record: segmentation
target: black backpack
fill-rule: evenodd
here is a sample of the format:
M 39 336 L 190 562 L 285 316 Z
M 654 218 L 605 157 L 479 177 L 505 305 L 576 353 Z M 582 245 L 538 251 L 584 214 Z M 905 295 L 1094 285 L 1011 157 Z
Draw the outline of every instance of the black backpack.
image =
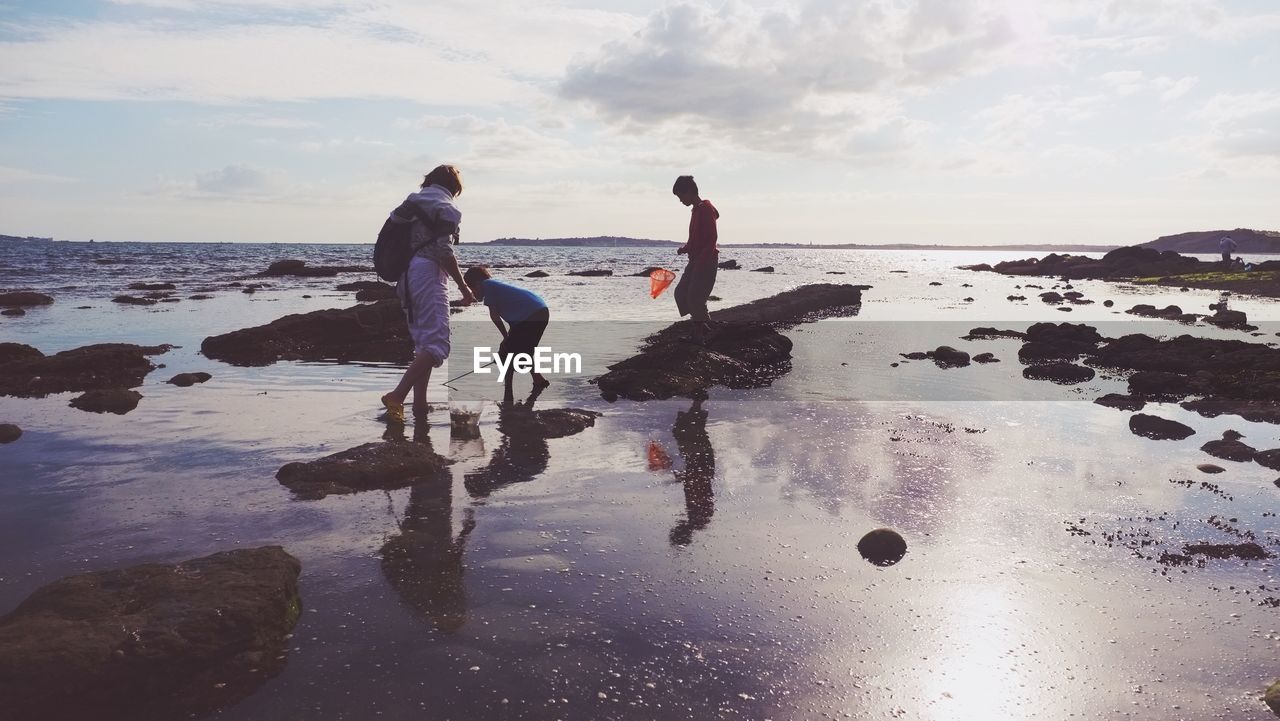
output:
M 407 201 L 394 210 L 393 214 L 402 220 L 387 219 L 377 237 L 374 250 L 374 268 L 378 276 L 387 282 L 397 282 L 408 268 L 411 260 L 417 249 L 413 247 L 411 240 L 412 236 L 413 219 L 418 218 L 430 228 L 433 224 L 431 218 L 419 206 Z

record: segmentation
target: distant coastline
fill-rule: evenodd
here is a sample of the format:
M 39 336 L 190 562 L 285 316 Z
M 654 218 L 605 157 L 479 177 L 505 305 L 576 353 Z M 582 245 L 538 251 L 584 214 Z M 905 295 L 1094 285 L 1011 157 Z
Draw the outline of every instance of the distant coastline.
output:
M 754 243 L 732 244 L 720 244 L 722 250 L 733 249 L 829 250 L 834 249 L 869 250 L 961 250 L 1083 252 L 1106 252 L 1121 246 L 1078 244 L 1060 245 L 1050 244 L 966 245 L 920 244 L 906 243 L 876 244 L 841 243 L 837 244 L 773 243 Z M 570 238 L 502 238 L 475 244 L 488 246 L 515 247 L 676 247 L 682 244 L 677 241 L 606 236 Z

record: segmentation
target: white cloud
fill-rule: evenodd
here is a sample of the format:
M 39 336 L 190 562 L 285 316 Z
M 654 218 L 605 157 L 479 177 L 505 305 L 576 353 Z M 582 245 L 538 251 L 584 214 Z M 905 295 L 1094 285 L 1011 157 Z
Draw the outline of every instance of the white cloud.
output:
M 52 183 L 63 183 L 78 182 L 78 179 L 54 174 L 50 174 L 14 167 L 0 166 L 0 185 L 19 184 Z

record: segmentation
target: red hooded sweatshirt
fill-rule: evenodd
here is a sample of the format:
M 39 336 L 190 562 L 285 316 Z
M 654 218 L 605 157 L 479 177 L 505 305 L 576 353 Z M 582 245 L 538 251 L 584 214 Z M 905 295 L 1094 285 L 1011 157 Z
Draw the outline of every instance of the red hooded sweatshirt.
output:
M 718 237 L 716 223 L 719 213 L 709 200 L 704 200 L 692 207 L 688 241 L 684 247 L 687 249 L 690 264 L 715 263 L 718 257 L 718 250 L 716 245 Z

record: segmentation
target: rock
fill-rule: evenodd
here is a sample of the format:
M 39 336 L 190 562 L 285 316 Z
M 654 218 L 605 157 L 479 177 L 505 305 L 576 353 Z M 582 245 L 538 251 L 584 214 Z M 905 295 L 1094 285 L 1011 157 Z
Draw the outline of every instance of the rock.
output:
M 302 612 L 297 584 L 300 562 L 276 546 L 224 552 L 175 564 L 147 564 L 68 577 L 39 588 L 0 621 L 0 690 L 6 718 L 63 721 L 90 719 L 176 719 L 202 715 L 245 698 L 284 668 L 288 635 Z
M 194 372 L 192 373 L 179 373 L 167 381 L 170 384 L 181 387 L 188 387 L 195 384 L 206 382 L 212 378 L 211 374 L 204 372 Z
M 357 292 L 368 289 L 377 289 L 390 286 L 380 281 L 352 281 L 354 282 L 343 283 L 336 285 L 334 290 L 352 292 Z
M 26 315 L 26 311 L 21 308 L 7 308 L 0 312 L 0 315 L 12 317 L 21 317 Z
M 1132 416 L 1129 421 L 1129 428 L 1133 434 L 1157 440 L 1181 440 L 1194 435 L 1195 431 L 1191 428 L 1182 423 L 1147 414 L 1138 413 Z
M 970 354 L 960 351 L 948 346 L 940 346 L 929 354 L 929 357 L 933 359 L 936 365 L 941 368 L 964 367 L 970 365 Z
M 1257 452 L 1252 460 L 1265 467 L 1274 470 L 1280 470 L 1280 449 L 1274 449 L 1270 450 Z
M 878 528 L 867 533 L 858 541 L 857 548 L 861 556 L 870 563 L 883 567 L 894 565 L 904 557 L 907 550 L 907 545 L 904 538 L 894 530 L 886 528 Z
M 308 266 L 305 261 L 294 259 L 286 259 L 271 263 L 266 270 L 258 274 L 258 277 L 281 277 L 285 276 L 308 277 L 333 277 L 340 273 L 353 272 L 367 272 L 373 269 L 367 266 Z
M 1244 560 L 1262 560 L 1272 557 L 1269 553 L 1256 543 L 1250 542 L 1235 544 L 1213 544 L 1205 543 L 1185 545 L 1183 550 L 1186 555 L 1202 555 L 1217 559 L 1236 558 Z
M 1084 294 L 1078 291 L 1070 291 L 1062 294 L 1063 297 L 1069 300 L 1079 300 L 1084 298 Z M 1069 288 L 1069 286 L 1064 286 Z
M 1055 362 L 1031 365 L 1022 370 L 1024 378 L 1035 380 L 1046 380 L 1065 385 L 1072 385 L 1092 380 L 1096 372 L 1091 368 L 1070 363 Z
M 1252 422 L 1280 424 L 1280 404 L 1275 401 L 1260 401 L 1227 399 L 1211 397 L 1202 399 L 1184 402 L 1180 407 L 1210 418 L 1225 414 L 1233 414 Z
M 749 272 L 754 272 L 771 273 L 775 272 L 775 268 L 772 266 L 765 266 L 760 268 L 754 269 Z
M 1060 277 L 1068 280 L 1083 279 L 1119 279 L 1152 277 L 1202 272 L 1205 266 L 1199 260 L 1168 251 L 1163 252 L 1141 247 L 1129 247 L 1112 250 L 1100 259 L 1079 255 L 1051 253 L 1044 257 L 1000 262 L 990 269 L 1006 275 Z
M 0 426 L 0 444 L 7 444 L 17 440 L 22 436 L 22 431 L 20 427 L 14 424 L 2 423 Z
M 1269 686 L 1264 695 L 1264 703 L 1278 716 L 1280 716 L 1280 679 Z
M 1190 379 L 1186 376 L 1175 373 L 1160 371 L 1138 371 L 1131 375 L 1128 381 L 1128 387 L 1131 394 L 1165 400 L 1181 399 L 1192 393 L 1193 387 Z
M 1197 470 L 1207 474 L 1216 474 L 1224 472 L 1225 469 L 1214 464 L 1206 463 L 1196 465 Z
M 1072 308 L 1068 307 L 1059 307 L 1054 310 L 1056 310 L 1062 312 L 1072 312 L 1073 310 Z
M 209 337 L 202 342 L 201 351 L 206 357 L 242 366 L 268 365 L 280 360 L 301 360 L 376 361 L 403 363 L 412 360 L 412 344 L 399 303 L 394 299 L 342 309 L 328 309 L 286 316 L 265 325 Z
M 137 391 L 121 388 L 110 388 L 90 390 L 72 399 L 68 405 L 85 411 L 99 413 L 108 412 L 119 415 L 123 415 L 135 409 L 143 396 Z
M 972 297 L 966 297 L 961 300 L 964 302 L 973 302 L 975 299 Z
M 213 298 L 213 296 L 206 294 L 196 294 L 188 297 L 191 300 L 205 300 Z
M 933 281 L 928 283 L 929 286 L 942 286 L 943 284 L 937 281 Z
M 397 298 L 395 286 L 383 283 L 379 283 L 372 287 L 366 287 L 356 292 L 355 299 L 360 302 L 370 302 L 393 299 Z
M 526 438 L 534 437 L 546 439 L 560 438 L 574 435 L 594 426 L 595 420 L 603 414 L 597 412 L 571 408 L 559 408 L 527 411 L 519 410 L 502 415 L 498 430 L 505 435 Z
M 1141 410 L 1145 407 L 1146 403 L 1144 399 L 1130 395 L 1126 395 L 1114 393 L 1109 393 L 1092 401 L 1096 404 L 1125 411 L 1137 411 Z
M 659 270 L 663 270 L 663 268 L 659 266 L 650 266 L 632 275 L 635 277 L 649 277 L 654 271 Z
M 1182 318 L 1184 314 L 1183 310 L 1177 305 L 1169 305 L 1162 309 L 1157 309 L 1153 306 L 1148 304 L 1138 304 L 1125 311 L 1128 314 L 1146 317 L 1177 320 Z
M 764 386 L 789 369 L 791 341 L 773 330 L 823 318 L 856 314 L 861 302 L 861 292 L 870 286 L 832 284 L 814 284 L 742 305 L 712 311 L 710 318 L 716 324 L 705 348 L 686 342 L 689 327 L 687 322 L 676 323 L 649 337 L 638 355 L 611 366 L 609 372 L 595 379 L 604 398 L 613 401 L 620 397 L 632 400 L 662 399 L 704 391 L 714 385 L 740 388 Z
M 1104 307 L 1108 307 L 1109 308 L 1114 306 L 1114 301 L 1109 299 L 1103 301 L 1103 303 Z
M 548 277 L 550 274 L 545 271 L 541 270 L 536 270 L 531 272 L 524 275 L 523 277 L 528 278 L 541 278 Z
M 154 299 L 142 297 L 124 296 L 123 295 L 112 298 L 112 302 L 120 304 L 131 305 L 149 306 L 157 303 L 158 302 Z
M 736 270 L 741 268 L 737 260 L 732 259 L 721 262 L 717 264 L 718 269 L 732 270 Z
M 33 348 L 19 344 L 0 343 L 0 395 L 24 397 L 41 397 L 53 393 L 112 388 L 126 388 L 140 386 L 145 376 L 155 367 L 146 356 L 167 352 L 168 346 L 145 347 L 128 344 L 97 344 L 61 352 L 52 356 L 45 356 Z
M 962 338 L 966 340 L 980 340 L 1002 338 L 1008 338 L 1025 339 L 1026 334 L 1020 331 L 998 329 L 990 327 L 978 327 L 970 330 L 967 335 Z
M 1231 431 L 1225 432 L 1222 439 L 1207 442 L 1201 447 L 1202 451 L 1214 457 L 1230 461 L 1241 462 L 1248 462 L 1253 460 L 1257 454 L 1257 450 L 1239 440 L 1238 434 L 1234 437 L 1230 437 Z
M 141 282 L 130 283 L 127 287 L 130 290 L 155 291 L 171 291 L 176 289 L 175 284 L 170 282 L 153 283 Z
M 1027 296 L 1018 295 L 1009 295 L 1006 300 L 1013 301 L 1025 301 Z
M 973 355 L 973 361 L 981 364 L 996 363 L 1001 361 L 997 358 L 995 358 L 993 354 L 989 352 Z
M 11 308 L 16 308 L 38 306 L 52 304 L 55 300 L 50 296 L 36 292 L 24 291 L 16 292 L 0 293 L 0 307 Z
M 1039 294 L 1040 299 L 1045 303 L 1050 304 L 1056 304 L 1060 303 L 1064 300 L 1063 296 L 1056 292 L 1052 291 L 1050 291 Z
M 1243 330 L 1256 330 L 1256 326 L 1248 325 L 1247 318 L 1245 312 L 1229 310 L 1220 307 L 1213 315 L 1205 317 L 1205 322 L 1221 328 Z
M 280 468 L 276 475 L 277 480 L 300 498 L 314 500 L 333 494 L 348 494 L 371 490 L 387 490 L 405 487 L 421 481 L 440 478 L 451 461 L 433 452 L 428 445 L 402 440 L 369 443 L 312 461 L 288 463 Z
M 567 274 L 571 276 L 596 277 L 613 276 L 613 270 L 609 269 L 587 269 L 589 270 L 571 271 Z

